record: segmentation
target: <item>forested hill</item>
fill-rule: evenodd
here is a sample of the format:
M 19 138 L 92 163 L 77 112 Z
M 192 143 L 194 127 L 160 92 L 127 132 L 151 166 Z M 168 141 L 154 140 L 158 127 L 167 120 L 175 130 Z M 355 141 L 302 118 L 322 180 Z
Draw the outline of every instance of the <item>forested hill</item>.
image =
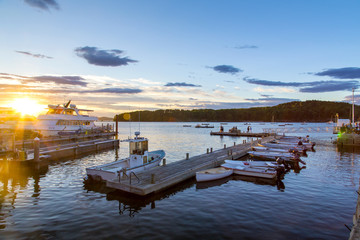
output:
M 260 121 L 269 122 L 273 121 L 278 122 L 326 122 L 331 120 L 335 121 L 335 115 L 338 114 L 340 118 L 344 118 L 351 119 L 352 105 L 348 103 L 324 101 L 297 101 L 286 103 L 271 107 L 241 108 L 243 109 L 223 109 L 219 110 L 205 109 L 183 110 L 172 109 L 166 110 L 147 111 L 133 112 L 120 114 L 115 116 L 114 121 L 117 117 L 119 121 L 128 121 L 130 116 L 132 121 L 139 121 L 139 114 L 141 121 L 156 122 L 177 122 L 195 122 L 199 121 L 204 122 L 223 122 L 256 121 Z M 360 107 L 355 105 L 355 120 L 358 120 L 360 113 Z

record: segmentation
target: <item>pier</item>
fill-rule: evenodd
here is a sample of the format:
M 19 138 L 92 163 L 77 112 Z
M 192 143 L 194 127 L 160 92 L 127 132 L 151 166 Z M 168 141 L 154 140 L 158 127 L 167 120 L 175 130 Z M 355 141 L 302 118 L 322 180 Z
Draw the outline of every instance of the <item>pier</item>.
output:
M 195 176 L 197 171 L 203 170 L 220 166 L 227 159 L 236 159 L 245 156 L 253 144 L 268 142 L 274 139 L 274 137 L 270 136 L 265 138 L 237 145 L 234 142 L 234 146 L 228 147 L 224 144 L 224 148 L 214 151 L 208 148 L 206 153 L 201 155 L 190 157 L 187 153 L 185 159 L 168 164 L 164 164 L 161 166 L 150 169 L 144 172 L 137 173 L 136 175 L 133 173 L 128 173 L 126 177 L 116 179 L 106 182 L 106 186 L 114 189 L 123 191 L 142 196 L 162 191 L 170 187 Z

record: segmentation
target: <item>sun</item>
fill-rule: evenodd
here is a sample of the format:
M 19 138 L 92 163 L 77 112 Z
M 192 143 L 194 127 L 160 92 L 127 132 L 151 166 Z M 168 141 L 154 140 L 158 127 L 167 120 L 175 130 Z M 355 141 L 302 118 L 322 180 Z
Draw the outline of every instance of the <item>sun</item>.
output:
M 11 107 L 23 115 L 31 115 L 36 116 L 40 114 L 40 112 L 44 110 L 44 107 L 41 105 L 35 100 L 28 98 L 17 98 L 11 103 L 10 104 Z

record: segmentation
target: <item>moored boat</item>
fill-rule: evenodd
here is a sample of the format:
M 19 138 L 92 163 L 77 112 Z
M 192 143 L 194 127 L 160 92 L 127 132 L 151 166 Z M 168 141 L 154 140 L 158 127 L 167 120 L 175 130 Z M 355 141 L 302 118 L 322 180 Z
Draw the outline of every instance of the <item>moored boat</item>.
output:
M 233 174 L 233 170 L 232 169 L 228 169 L 221 167 L 217 167 L 219 168 L 213 168 L 200 171 L 196 172 L 196 180 L 199 182 L 209 181 L 216 180 L 227 177 Z
M 272 179 L 276 178 L 277 174 L 277 172 L 274 168 L 262 167 L 250 167 L 242 166 L 239 164 L 229 163 L 225 163 L 221 165 L 221 166 L 227 169 L 232 169 L 234 174 L 257 177 L 264 178 Z
M 306 164 L 305 162 L 301 160 L 298 154 L 290 153 L 277 152 L 269 151 L 260 151 L 262 152 L 256 151 L 249 151 L 248 154 L 253 157 L 262 160 L 269 160 L 276 161 L 277 159 L 281 159 L 287 162 L 300 162 L 304 164 Z
M 112 180 L 118 177 L 129 176 L 129 174 L 139 172 L 158 166 L 163 158 L 165 157 L 165 152 L 162 150 L 148 152 L 148 139 L 143 137 L 139 137 L 140 132 L 135 132 L 136 136 L 132 139 L 128 139 L 123 142 L 129 142 L 130 157 L 126 158 L 109 163 L 97 166 L 86 168 L 86 172 L 89 178 L 93 180 L 104 181 Z
M 94 110 L 82 109 L 78 109 L 75 104 L 71 104 L 71 99 L 68 103 L 61 105 L 48 105 L 48 110 L 46 114 L 39 115 L 37 119 L 37 123 L 35 124 L 34 129 L 40 132 L 44 136 L 49 136 L 68 135 L 81 133 L 85 133 L 86 131 L 99 129 L 99 127 L 95 126 L 95 122 L 98 118 L 97 117 L 89 116 L 89 112 L 91 112 Z

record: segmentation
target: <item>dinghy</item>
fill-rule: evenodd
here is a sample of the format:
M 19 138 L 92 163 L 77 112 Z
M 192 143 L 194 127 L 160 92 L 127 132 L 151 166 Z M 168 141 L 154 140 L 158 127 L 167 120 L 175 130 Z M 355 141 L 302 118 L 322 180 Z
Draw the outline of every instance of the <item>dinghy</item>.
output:
M 229 169 L 233 170 L 234 175 L 235 174 L 247 176 L 258 177 L 263 178 L 272 179 L 276 178 L 277 174 L 277 172 L 274 168 L 262 167 L 253 167 L 241 166 L 241 164 L 227 163 L 225 163 L 221 165 L 221 166 L 227 169 Z
M 200 171 L 196 172 L 196 178 L 197 182 L 201 182 L 208 181 L 216 180 L 227 177 L 233 174 L 233 170 L 232 169 L 228 169 L 221 167 L 217 167 L 219 168 L 214 168 Z

